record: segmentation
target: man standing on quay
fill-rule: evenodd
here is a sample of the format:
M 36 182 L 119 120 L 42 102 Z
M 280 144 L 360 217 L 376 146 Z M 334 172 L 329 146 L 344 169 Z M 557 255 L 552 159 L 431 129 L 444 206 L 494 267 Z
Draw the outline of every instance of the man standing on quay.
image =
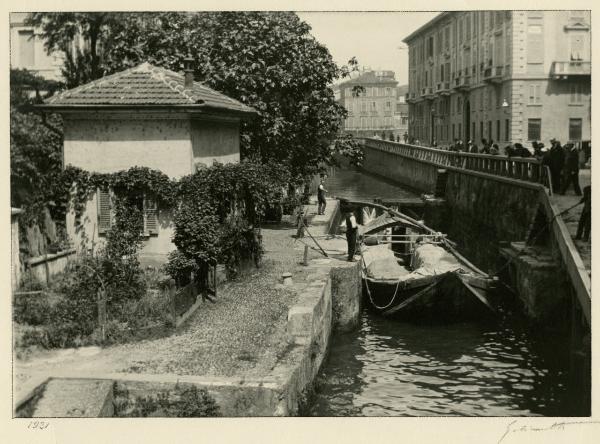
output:
M 318 215 L 323 215 L 326 207 L 326 200 L 325 195 L 327 191 L 324 187 L 325 176 L 322 176 L 318 188 L 317 196 L 318 198 Z
M 356 249 L 358 225 L 353 211 L 347 209 L 346 214 L 346 235 L 348 246 L 348 261 L 353 262 Z

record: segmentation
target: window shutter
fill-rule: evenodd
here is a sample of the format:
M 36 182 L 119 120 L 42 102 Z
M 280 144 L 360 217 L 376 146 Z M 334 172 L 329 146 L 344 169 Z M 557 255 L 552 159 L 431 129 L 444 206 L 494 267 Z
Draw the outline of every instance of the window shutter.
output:
M 97 203 L 98 207 L 97 216 L 98 234 L 104 234 L 110 229 L 111 225 L 111 203 L 110 194 L 109 190 L 97 189 Z
M 157 205 L 155 200 L 148 196 L 144 195 L 144 229 L 145 233 L 152 235 L 153 234 L 158 234 Z

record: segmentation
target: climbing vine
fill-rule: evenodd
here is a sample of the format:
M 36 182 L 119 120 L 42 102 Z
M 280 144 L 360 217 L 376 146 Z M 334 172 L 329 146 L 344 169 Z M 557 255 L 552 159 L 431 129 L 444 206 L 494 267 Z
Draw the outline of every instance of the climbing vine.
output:
M 290 180 L 290 171 L 280 164 L 273 162 L 263 163 L 256 159 L 249 159 L 240 163 L 226 164 L 215 163 L 212 167 L 200 168 L 197 172 L 178 181 L 170 179 L 162 172 L 143 167 L 136 167 L 114 173 L 93 173 L 68 165 L 61 175 L 55 194 L 55 200 L 66 214 L 70 204 L 77 218 L 83 214 L 88 201 L 97 189 L 111 189 L 115 196 L 115 214 L 117 227 L 123 215 L 137 211 L 133 197 L 143 193 L 152 195 L 161 210 L 173 210 L 175 231 L 173 240 L 179 252 L 171 256 L 166 268 L 170 275 L 178 280 L 191 270 L 206 269 L 207 263 L 223 262 L 234 275 L 242 260 L 253 258 L 259 260 L 262 250 L 258 229 L 267 209 L 282 202 L 286 186 Z M 139 248 L 141 226 L 137 231 L 132 229 L 130 222 L 127 229 L 118 230 L 119 241 L 110 243 L 121 246 L 119 254 L 128 255 Z
M 62 209 L 63 215 L 67 213 L 69 203 L 71 205 L 77 218 L 82 215 L 90 198 L 97 189 L 111 189 L 117 197 L 137 195 L 143 193 L 150 194 L 160 207 L 164 209 L 172 208 L 177 200 L 178 182 L 169 178 L 162 172 L 144 167 L 133 167 L 128 170 L 111 173 L 99 173 L 89 172 L 73 166 L 69 165 L 63 171 L 58 182 L 54 195 L 54 203 Z
M 257 261 L 263 253 L 257 230 L 268 206 L 282 201 L 285 187 L 289 180 L 289 171 L 279 164 L 273 163 L 264 164 L 256 160 L 247 160 L 236 164 L 215 164 L 209 168 L 201 169 L 194 174 L 181 179 L 180 200 L 175 217 L 175 233 L 173 241 L 185 258 L 196 262 L 198 269 L 205 269 L 207 265 L 217 261 L 225 263 L 230 273 L 235 274 L 242 260 L 253 258 Z

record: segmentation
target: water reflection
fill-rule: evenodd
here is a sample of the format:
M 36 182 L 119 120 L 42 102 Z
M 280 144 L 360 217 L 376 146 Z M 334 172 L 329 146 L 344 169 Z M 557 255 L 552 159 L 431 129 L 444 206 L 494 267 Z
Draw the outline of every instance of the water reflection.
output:
M 557 362 L 540 354 L 536 343 L 530 336 L 509 325 L 485 325 L 474 323 L 423 326 L 386 319 L 364 311 L 360 330 L 355 333 L 334 337 L 329 358 L 318 379 L 317 390 L 311 414 L 317 416 L 377 416 L 400 415 L 404 416 L 463 415 L 473 416 L 570 415 L 567 405 L 566 376 L 560 368 L 552 364 Z M 554 357 L 565 353 L 566 346 L 563 339 L 563 344 L 554 343 Z

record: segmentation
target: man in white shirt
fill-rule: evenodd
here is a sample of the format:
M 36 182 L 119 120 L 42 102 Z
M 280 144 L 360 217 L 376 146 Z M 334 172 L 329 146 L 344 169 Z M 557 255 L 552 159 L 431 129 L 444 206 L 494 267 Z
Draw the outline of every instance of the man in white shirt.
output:
M 353 211 L 348 210 L 346 213 L 346 235 L 348 246 L 348 261 L 353 262 L 356 249 L 358 228 L 358 224 L 355 217 Z

